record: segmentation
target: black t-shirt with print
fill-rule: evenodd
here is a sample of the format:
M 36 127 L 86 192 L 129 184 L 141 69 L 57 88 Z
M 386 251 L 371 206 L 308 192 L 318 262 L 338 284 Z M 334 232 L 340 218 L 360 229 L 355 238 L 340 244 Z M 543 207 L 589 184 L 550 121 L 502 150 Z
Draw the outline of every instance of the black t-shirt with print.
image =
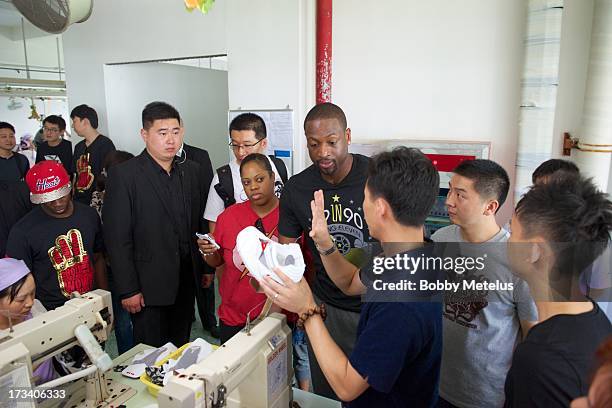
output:
M 68 218 L 54 218 L 45 213 L 39 205 L 14 225 L 9 235 L 7 246 L 7 256 L 23 260 L 32 271 L 36 284 L 36 297 L 49 310 L 63 305 L 73 291 L 84 292 L 93 289 L 93 254 L 103 252 L 103 240 L 100 219 L 93 208 L 74 202 L 74 213 Z
M 48 160 L 59 161 L 65 168 L 69 175 L 72 174 L 72 144 L 69 140 L 62 139 L 60 143 L 56 146 L 51 146 L 46 142 L 41 143 L 37 149 L 36 162 L 37 163 L 41 161 Z
M 313 165 L 291 178 L 285 185 L 280 202 L 279 232 L 282 236 L 297 238 L 304 232 L 310 249 L 313 255 L 316 275 L 312 291 L 322 301 L 340 309 L 359 312 L 361 304 L 361 296 L 347 296 L 338 289 L 327 274 L 322 264 L 321 258 L 312 240 L 308 236 L 311 226 L 312 217 L 310 203 L 316 190 L 322 189 L 324 194 L 324 205 L 329 231 L 334 238 L 339 251 L 348 260 L 360 266 L 364 259 L 363 248 L 374 239 L 370 237 L 363 213 L 364 189 L 367 177 L 368 158 L 354 153 L 352 167 L 347 177 L 336 185 L 330 184 L 323 179 L 317 167 Z
M 74 188 L 75 192 L 74 199 L 86 205 L 90 205 L 92 194 L 96 187 L 96 180 L 103 168 L 105 158 L 108 154 L 116 149 L 111 139 L 101 134 L 87 147 L 84 139 L 76 145 L 74 150 L 72 166 L 72 171 L 75 177 L 75 183 Z

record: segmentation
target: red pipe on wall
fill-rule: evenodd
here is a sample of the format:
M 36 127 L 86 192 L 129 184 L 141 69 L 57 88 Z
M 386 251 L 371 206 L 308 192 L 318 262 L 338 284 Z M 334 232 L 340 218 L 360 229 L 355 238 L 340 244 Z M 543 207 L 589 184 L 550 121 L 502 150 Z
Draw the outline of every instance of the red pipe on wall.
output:
M 331 102 L 332 85 L 332 6 L 333 0 L 317 0 L 316 35 L 316 103 L 318 104 L 326 102 Z

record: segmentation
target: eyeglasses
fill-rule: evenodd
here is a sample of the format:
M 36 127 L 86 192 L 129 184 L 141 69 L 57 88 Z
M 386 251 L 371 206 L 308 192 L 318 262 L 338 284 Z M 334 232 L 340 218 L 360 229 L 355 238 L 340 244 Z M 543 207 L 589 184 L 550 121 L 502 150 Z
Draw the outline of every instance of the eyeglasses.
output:
M 58 128 L 53 128 L 43 127 L 43 130 L 49 132 L 55 133 L 60 132 L 60 129 Z
M 241 144 L 236 144 L 232 141 L 230 141 L 229 146 L 234 150 L 240 150 L 238 149 L 243 148 L 246 150 L 252 149 L 254 147 L 258 144 L 262 142 L 265 138 L 263 138 L 253 144 L 245 144 L 239 145 Z

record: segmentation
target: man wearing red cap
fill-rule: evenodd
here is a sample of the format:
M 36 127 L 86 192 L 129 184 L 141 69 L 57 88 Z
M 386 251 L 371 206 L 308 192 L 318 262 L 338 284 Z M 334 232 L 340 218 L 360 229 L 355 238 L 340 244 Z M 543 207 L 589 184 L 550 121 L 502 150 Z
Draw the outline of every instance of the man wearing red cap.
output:
M 26 175 L 26 182 L 31 193 L 30 200 L 35 204 L 40 204 L 13 226 L 9 235 L 6 252 L 9 257 L 23 260 L 32 272 L 36 282 L 36 298 L 40 300 L 47 310 L 54 309 L 64 304 L 73 292 L 85 293 L 95 288 L 107 288 L 104 260 L 102 256 L 103 242 L 100 219 L 94 209 L 72 200 L 70 178 L 62 165 L 53 161 L 41 161 L 31 168 Z

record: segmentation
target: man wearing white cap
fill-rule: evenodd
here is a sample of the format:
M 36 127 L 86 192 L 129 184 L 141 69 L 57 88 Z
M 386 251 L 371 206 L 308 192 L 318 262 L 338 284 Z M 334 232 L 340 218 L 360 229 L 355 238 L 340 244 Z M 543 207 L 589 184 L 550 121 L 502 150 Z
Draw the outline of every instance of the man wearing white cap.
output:
M 36 164 L 26 175 L 26 182 L 31 192 L 30 199 L 34 204 L 40 204 L 13 226 L 9 235 L 6 252 L 9 257 L 23 260 L 32 272 L 36 283 L 36 296 L 48 310 L 57 308 L 65 303 L 73 292 L 85 293 L 97 287 L 107 289 L 105 265 L 102 255 L 103 243 L 100 220 L 94 208 L 72 201 L 70 179 L 62 164 L 51 161 L 43 161 Z

